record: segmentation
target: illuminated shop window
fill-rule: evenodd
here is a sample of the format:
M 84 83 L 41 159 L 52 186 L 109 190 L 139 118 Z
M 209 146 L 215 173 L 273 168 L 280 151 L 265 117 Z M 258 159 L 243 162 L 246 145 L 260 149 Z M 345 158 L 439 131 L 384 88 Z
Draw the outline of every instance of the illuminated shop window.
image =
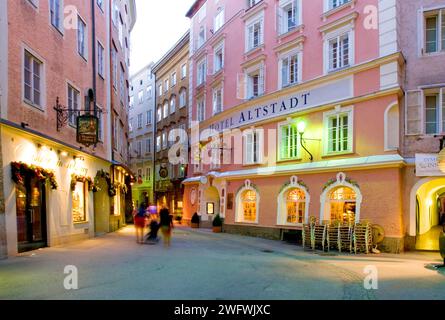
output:
M 357 195 L 353 189 L 346 187 L 338 187 L 332 191 L 330 195 L 331 217 L 331 221 L 337 220 L 342 222 L 351 224 L 355 222 L 356 214 L 356 209 Z
M 257 196 L 256 192 L 252 190 L 249 190 L 244 192 L 242 196 L 243 218 L 244 222 L 256 222 L 257 218 Z
M 72 208 L 73 222 L 75 223 L 79 223 L 86 222 L 86 196 L 85 187 L 86 189 L 85 183 L 81 182 L 77 182 L 75 186 L 74 190 L 72 193 Z
M 294 189 L 289 191 L 287 195 L 286 205 L 287 211 L 287 223 L 292 224 L 300 224 L 304 223 L 306 203 L 306 196 L 304 191 L 300 189 Z

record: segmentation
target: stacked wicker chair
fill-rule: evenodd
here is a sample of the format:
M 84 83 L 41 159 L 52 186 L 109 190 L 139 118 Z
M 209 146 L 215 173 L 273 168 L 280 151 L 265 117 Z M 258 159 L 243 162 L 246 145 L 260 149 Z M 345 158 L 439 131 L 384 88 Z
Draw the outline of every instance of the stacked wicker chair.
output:
M 353 233 L 354 227 L 350 224 L 340 224 L 338 228 L 338 248 L 339 252 L 347 252 L 352 253 Z
M 335 220 L 327 224 L 326 240 L 327 242 L 327 250 L 330 251 L 331 249 L 335 249 L 339 250 L 339 228 L 341 224 L 339 220 Z
M 372 227 L 369 221 L 363 221 L 356 224 L 354 228 L 353 236 L 353 240 L 354 250 L 355 254 L 360 253 L 364 253 L 369 254 L 372 250 L 373 241 L 372 240 Z
M 303 238 L 303 247 L 304 249 L 309 248 L 313 250 L 315 249 L 314 237 L 313 230 L 314 232 L 314 227 L 316 223 L 316 218 L 314 217 L 310 217 L 309 219 L 309 223 L 303 225 L 302 240 Z
M 323 220 L 322 224 L 315 224 L 313 227 L 313 237 L 314 249 L 317 248 L 321 248 L 325 252 L 327 234 L 327 230 L 328 222 Z

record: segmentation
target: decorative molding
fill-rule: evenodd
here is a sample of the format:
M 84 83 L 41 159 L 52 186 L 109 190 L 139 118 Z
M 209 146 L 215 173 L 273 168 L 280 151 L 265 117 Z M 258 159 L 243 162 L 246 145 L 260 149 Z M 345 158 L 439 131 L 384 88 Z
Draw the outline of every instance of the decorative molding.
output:
M 359 15 L 358 12 L 353 12 L 349 14 L 338 19 L 334 21 L 319 27 L 319 31 L 324 35 L 329 32 L 342 26 L 349 24 L 353 25 L 355 21 Z
M 242 20 L 246 21 L 250 19 L 259 13 L 263 10 L 264 10 L 268 7 L 267 3 L 263 0 L 262 3 L 259 3 L 252 7 L 245 10 L 244 14 L 241 17 Z
M 340 6 L 332 9 L 323 13 L 321 17 L 322 17 L 323 22 L 327 21 L 327 19 L 336 13 L 341 11 L 349 7 L 352 9 L 354 8 L 357 0 L 351 0 L 351 1 Z
M 291 41 L 285 42 L 280 45 L 273 48 L 274 51 L 278 54 L 279 54 L 283 52 L 289 51 L 300 46 L 305 42 L 306 38 L 307 37 L 303 35 L 299 35 L 297 38 Z

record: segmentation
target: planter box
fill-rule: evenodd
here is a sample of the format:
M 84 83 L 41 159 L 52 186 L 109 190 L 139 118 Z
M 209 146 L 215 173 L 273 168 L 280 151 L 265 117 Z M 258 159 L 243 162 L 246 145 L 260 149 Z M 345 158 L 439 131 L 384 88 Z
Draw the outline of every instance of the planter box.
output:
M 222 227 L 213 227 L 213 232 L 216 233 L 222 233 Z

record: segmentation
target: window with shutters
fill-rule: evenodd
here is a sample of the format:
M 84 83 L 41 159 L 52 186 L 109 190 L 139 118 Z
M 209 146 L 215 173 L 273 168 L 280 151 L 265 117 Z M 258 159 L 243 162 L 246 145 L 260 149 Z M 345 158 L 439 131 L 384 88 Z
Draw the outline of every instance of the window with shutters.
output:
M 301 0 L 280 0 L 278 8 L 277 7 L 278 13 L 278 30 L 280 35 L 287 33 L 295 29 L 301 24 L 301 18 L 300 14 L 301 10 Z
M 408 91 L 406 94 L 406 112 L 405 116 L 406 120 L 405 127 L 406 125 L 406 135 L 420 135 L 424 134 L 429 135 L 436 135 L 445 133 L 445 87 L 439 87 L 435 88 L 431 88 L 423 90 L 418 90 Z
M 299 135 L 296 123 L 295 121 L 289 122 L 287 121 L 279 124 L 278 142 L 279 150 L 279 160 L 283 161 L 288 160 L 296 159 L 300 158 L 300 135 Z
M 296 84 L 302 80 L 300 74 L 301 70 L 300 63 L 300 58 L 301 52 L 294 51 L 283 55 L 280 59 L 279 65 L 281 81 L 280 82 L 280 87 L 283 88 Z
M 248 22 L 246 24 L 246 52 L 248 52 L 260 46 L 264 43 L 264 31 L 263 33 L 264 27 L 264 14 L 263 12 L 260 16 L 256 17 Z
M 445 8 L 438 10 L 424 12 L 424 34 L 425 40 L 424 47 L 425 45 L 424 51 L 428 54 L 440 52 L 445 52 Z
M 222 87 L 218 87 L 213 90 L 213 115 L 215 115 L 221 112 L 222 112 L 223 104 L 223 91 Z
M 197 121 L 199 121 L 200 122 L 205 120 L 205 99 L 203 98 L 201 98 L 197 100 Z
M 346 153 L 351 153 L 353 150 L 353 107 L 348 107 L 346 108 L 337 108 L 332 111 L 324 113 L 324 155 L 332 155 Z
M 246 89 L 247 99 L 252 99 L 261 96 L 265 93 L 264 87 L 265 83 L 264 74 L 264 66 L 265 65 L 261 64 L 246 71 L 245 79 L 246 81 Z
M 244 156 L 244 165 L 250 165 L 259 164 L 262 162 L 264 146 L 263 143 L 264 133 L 262 129 L 249 129 L 243 132 Z
M 205 58 L 198 62 L 197 67 L 197 86 L 199 86 L 206 82 L 206 71 L 207 69 L 206 64 L 206 60 Z
M 214 49 L 214 74 L 215 74 L 224 68 L 224 43 L 219 43 Z

